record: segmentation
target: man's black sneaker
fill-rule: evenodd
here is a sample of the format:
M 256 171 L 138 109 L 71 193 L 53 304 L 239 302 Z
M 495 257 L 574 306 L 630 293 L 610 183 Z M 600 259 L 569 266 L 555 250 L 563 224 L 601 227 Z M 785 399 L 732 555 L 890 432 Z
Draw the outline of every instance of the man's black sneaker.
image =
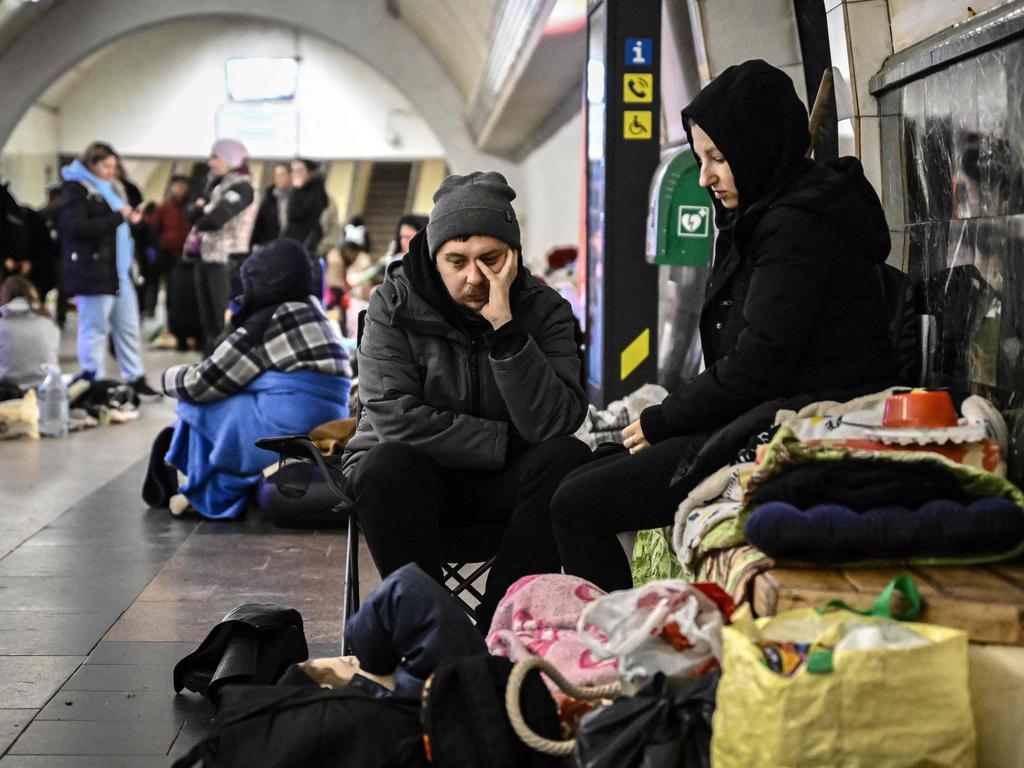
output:
M 131 386 L 141 401 L 146 402 L 154 402 L 161 399 L 163 395 L 152 388 L 145 379 L 145 377 L 140 377 L 131 383 Z

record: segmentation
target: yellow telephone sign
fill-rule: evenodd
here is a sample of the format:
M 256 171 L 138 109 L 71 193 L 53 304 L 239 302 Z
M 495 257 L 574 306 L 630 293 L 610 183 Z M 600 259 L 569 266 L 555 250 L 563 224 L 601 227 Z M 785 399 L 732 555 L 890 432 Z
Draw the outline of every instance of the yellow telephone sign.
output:
M 654 77 L 652 73 L 625 73 L 623 77 L 623 102 L 628 103 L 653 103 L 654 85 Z

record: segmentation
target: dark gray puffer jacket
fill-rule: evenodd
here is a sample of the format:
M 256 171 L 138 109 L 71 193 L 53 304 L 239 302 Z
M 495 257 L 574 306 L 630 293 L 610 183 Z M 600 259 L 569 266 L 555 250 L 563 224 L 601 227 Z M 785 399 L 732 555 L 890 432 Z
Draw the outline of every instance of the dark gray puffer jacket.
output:
M 535 445 L 556 436 L 570 435 L 580 426 L 586 413 L 587 399 L 581 385 L 581 366 L 570 305 L 557 293 L 522 270 L 511 298 L 512 317 L 529 338 L 511 357 L 495 356 L 487 333 L 477 341 L 414 291 L 400 261 L 390 265 L 384 283 L 372 294 L 358 354 L 359 392 L 363 410 L 356 433 L 349 443 L 343 459 L 344 472 L 349 473 L 364 452 L 385 441 L 400 441 L 422 449 L 442 468 L 494 470 L 504 468 L 511 435 Z

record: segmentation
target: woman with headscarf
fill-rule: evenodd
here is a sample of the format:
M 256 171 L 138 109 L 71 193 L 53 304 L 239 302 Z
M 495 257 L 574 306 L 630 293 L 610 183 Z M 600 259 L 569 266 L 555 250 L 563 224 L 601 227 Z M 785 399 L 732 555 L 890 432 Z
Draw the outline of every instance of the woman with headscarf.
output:
M 141 352 L 138 302 L 131 272 L 134 256 L 134 244 L 129 226 L 141 222 L 142 214 L 127 203 L 125 190 L 117 179 L 118 155 L 110 145 L 95 141 L 87 147 L 81 156 L 60 171 L 64 182 L 58 219 L 62 253 L 64 290 L 74 296 L 78 315 L 78 355 L 83 379 L 103 378 L 108 336 L 112 337 L 115 355 L 125 382 L 130 384 L 141 398 L 159 398 L 145 380 Z
M 224 137 L 213 144 L 209 160 L 210 178 L 207 189 L 197 201 L 193 210 L 195 219 L 192 230 L 186 243 L 186 249 L 200 254 L 195 277 L 199 314 L 204 336 L 204 351 L 208 354 L 213 350 L 224 328 L 224 318 L 231 292 L 231 262 L 241 260 L 249 250 L 251 236 L 258 208 L 258 203 L 247 162 L 249 153 L 242 142 Z
M 206 359 L 197 364 L 175 366 L 163 372 L 163 392 L 178 400 L 178 421 L 167 460 L 188 477 L 179 492 L 205 517 L 230 519 L 244 513 L 247 491 L 258 483 L 261 471 L 275 461 L 274 455 L 254 447 L 255 440 L 262 437 L 306 433 L 319 424 L 347 417 L 351 372 L 348 357 L 333 326 L 312 294 L 312 276 L 308 253 L 296 242 L 278 239 L 259 247 L 242 265 L 240 273 L 243 294 L 232 301 L 236 308 L 231 318 L 231 332 Z M 183 498 L 171 501 L 183 509 Z
M 846 400 L 897 384 L 897 357 L 889 337 L 888 314 L 879 271 L 890 250 L 888 229 L 880 202 L 856 158 L 843 158 L 828 167 L 805 157 L 810 142 L 806 111 L 786 73 L 757 59 L 729 68 L 705 88 L 682 113 L 683 124 L 700 168 L 700 185 L 710 192 L 720 232 L 699 326 L 706 368 L 659 404 L 648 408 L 622 432 L 627 451 L 596 461 L 568 476 L 552 501 L 553 524 L 566 572 L 590 580 L 608 591 L 632 587 L 629 563 L 614 534 L 669 525 L 679 504 L 706 475 L 733 461 L 750 438 L 770 428 L 776 410 L 823 400 Z

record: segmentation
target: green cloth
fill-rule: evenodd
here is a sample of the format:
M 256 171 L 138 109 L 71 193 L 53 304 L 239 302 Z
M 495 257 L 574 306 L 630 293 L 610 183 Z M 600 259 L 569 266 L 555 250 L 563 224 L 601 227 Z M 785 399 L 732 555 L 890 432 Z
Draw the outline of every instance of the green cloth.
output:
M 682 577 L 682 569 L 670 544 L 671 528 L 637 531 L 632 558 L 632 573 L 634 587 L 639 587 L 656 580 Z

